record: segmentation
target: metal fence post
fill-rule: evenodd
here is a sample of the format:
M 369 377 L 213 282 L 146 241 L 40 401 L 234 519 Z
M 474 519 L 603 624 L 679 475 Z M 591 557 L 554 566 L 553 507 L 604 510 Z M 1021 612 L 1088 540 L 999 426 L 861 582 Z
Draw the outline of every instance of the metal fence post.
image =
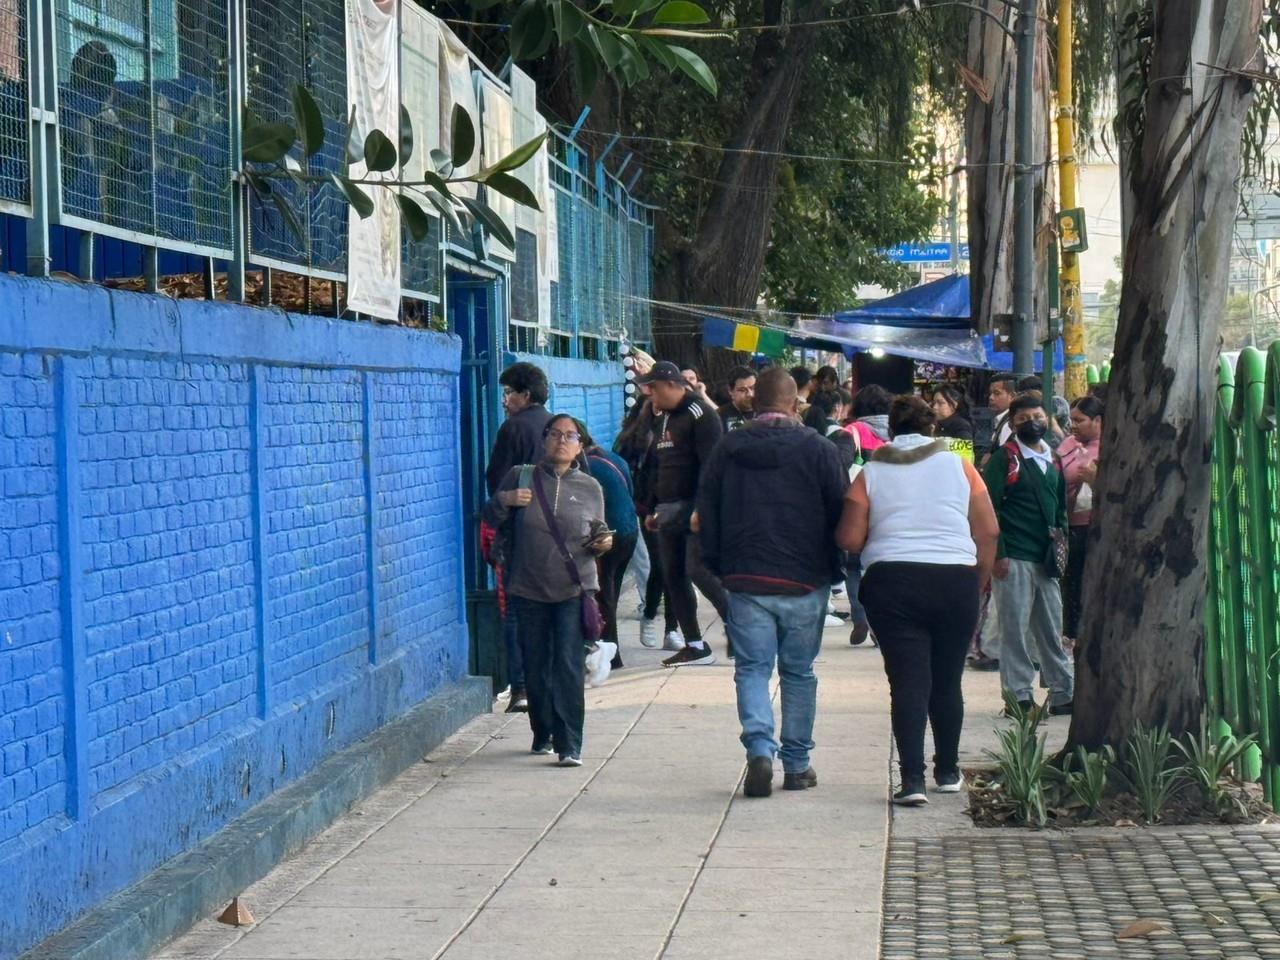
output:
M 241 180 L 242 126 L 247 81 L 245 67 L 246 58 L 244 0 L 227 0 L 228 33 L 229 125 L 231 154 L 232 202 L 232 256 L 227 266 L 227 297 L 232 301 L 243 302 L 246 296 L 245 276 L 248 242 L 248 207 L 244 184 Z M 270 304 L 269 287 L 264 304 Z
M 27 0 L 28 65 L 31 173 L 31 217 L 27 224 L 27 275 L 48 277 L 51 265 L 50 222 L 58 204 L 57 139 L 57 98 L 54 0 Z

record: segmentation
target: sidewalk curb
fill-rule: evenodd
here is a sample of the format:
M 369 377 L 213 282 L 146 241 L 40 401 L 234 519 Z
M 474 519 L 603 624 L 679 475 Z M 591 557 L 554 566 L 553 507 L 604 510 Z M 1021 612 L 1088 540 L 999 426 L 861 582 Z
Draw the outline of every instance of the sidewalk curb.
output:
M 471 719 L 492 709 L 492 691 L 488 678 L 468 677 L 442 690 L 358 742 L 325 759 L 297 782 L 285 787 L 193 849 L 152 872 L 143 881 L 110 898 L 60 932 L 23 954 L 20 960 L 115 960 L 144 956 L 219 909 L 311 839 L 362 798 L 388 782 L 440 744 Z

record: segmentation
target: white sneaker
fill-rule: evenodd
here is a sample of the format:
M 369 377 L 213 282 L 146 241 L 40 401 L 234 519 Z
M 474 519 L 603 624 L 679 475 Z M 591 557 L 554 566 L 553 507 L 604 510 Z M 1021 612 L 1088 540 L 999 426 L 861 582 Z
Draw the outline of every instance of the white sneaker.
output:
M 829 613 L 826 616 L 824 622 L 824 627 L 833 627 L 845 625 L 845 621 Z
M 835 584 L 830 587 L 830 594 L 832 598 L 838 598 L 843 596 L 845 592 L 845 588 L 843 585 Z
M 656 619 L 642 619 L 641 622 L 639 639 L 642 646 L 649 648 L 658 648 L 660 641 L 660 628 Z
M 591 687 L 599 687 L 606 681 L 611 671 L 611 662 L 617 651 L 617 645 L 607 641 L 598 641 L 586 659 L 586 682 Z
M 669 651 L 678 651 L 684 649 L 685 642 L 680 631 L 676 630 L 668 633 L 665 638 L 663 649 Z

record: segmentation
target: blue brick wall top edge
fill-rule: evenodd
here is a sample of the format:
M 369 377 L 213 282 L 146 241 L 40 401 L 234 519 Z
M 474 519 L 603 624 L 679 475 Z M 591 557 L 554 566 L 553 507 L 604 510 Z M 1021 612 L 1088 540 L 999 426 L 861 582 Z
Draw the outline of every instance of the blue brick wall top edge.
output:
M 107 353 L 138 353 L 297 365 L 395 370 L 421 369 L 455 372 L 460 369 L 460 342 L 455 336 L 428 331 L 293 314 L 246 305 L 198 300 L 177 301 L 162 296 L 115 291 L 89 284 L 0 275 L 0 349 L 33 350 L 82 354 Z
M 624 368 L 620 362 L 607 362 L 553 357 L 523 353 L 506 353 L 505 358 L 506 365 L 522 361 L 532 363 L 541 368 L 557 387 L 574 386 L 609 386 L 623 383 L 625 379 Z

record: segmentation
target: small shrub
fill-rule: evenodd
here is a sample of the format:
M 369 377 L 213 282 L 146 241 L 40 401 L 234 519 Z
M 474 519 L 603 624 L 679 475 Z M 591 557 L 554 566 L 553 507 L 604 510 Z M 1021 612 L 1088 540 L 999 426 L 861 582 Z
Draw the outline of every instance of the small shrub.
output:
M 1043 712 L 1038 708 L 1023 712 L 1007 692 L 1005 698 L 1007 714 L 1015 721 L 1011 727 L 997 731 L 1000 747 L 999 751 L 987 753 L 998 766 L 1000 791 L 1014 807 L 1019 818 L 1027 823 L 1042 827 L 1047 819 L 1045 789 L 1045 781 L 1048 764 L 1045 751 L 1046 735 L 1037 733 Z
M 1168 731 L 1162 728 L 1148 728 L 1140 723 L 1127 741 L 1125 754 L 1126 766 L 1125 775 L 1147 822 L 1155 824 L 1179 785 L 1181 770 L 1170 765 L 1172 741 Z
M 1222 782 L 1231 769 L 1254 744 L 1256 738 L 1251 734 L 1238 738 L 1228 732 L 1215 739 L 1211 735 L 1206 721 L 1202 721 L 1199 736 L 1189 733 L 1174 743 L 1185 759 L 1182 769 L 1183 776 L 1200 790 L 1203 797 L 1222 817 L 1245 812 L 1244 804 Z
M 1067 754 L 1063 761 L 1063 779 L 1073 796 L 1091 813 L 1097 813 L 1107 793 L 1110 770 L 1116 759 L 1114 750 L 1107 744 L 1100 750 L 1091 754 L 1084 746 L 1078 746 L 1073 754 Z

